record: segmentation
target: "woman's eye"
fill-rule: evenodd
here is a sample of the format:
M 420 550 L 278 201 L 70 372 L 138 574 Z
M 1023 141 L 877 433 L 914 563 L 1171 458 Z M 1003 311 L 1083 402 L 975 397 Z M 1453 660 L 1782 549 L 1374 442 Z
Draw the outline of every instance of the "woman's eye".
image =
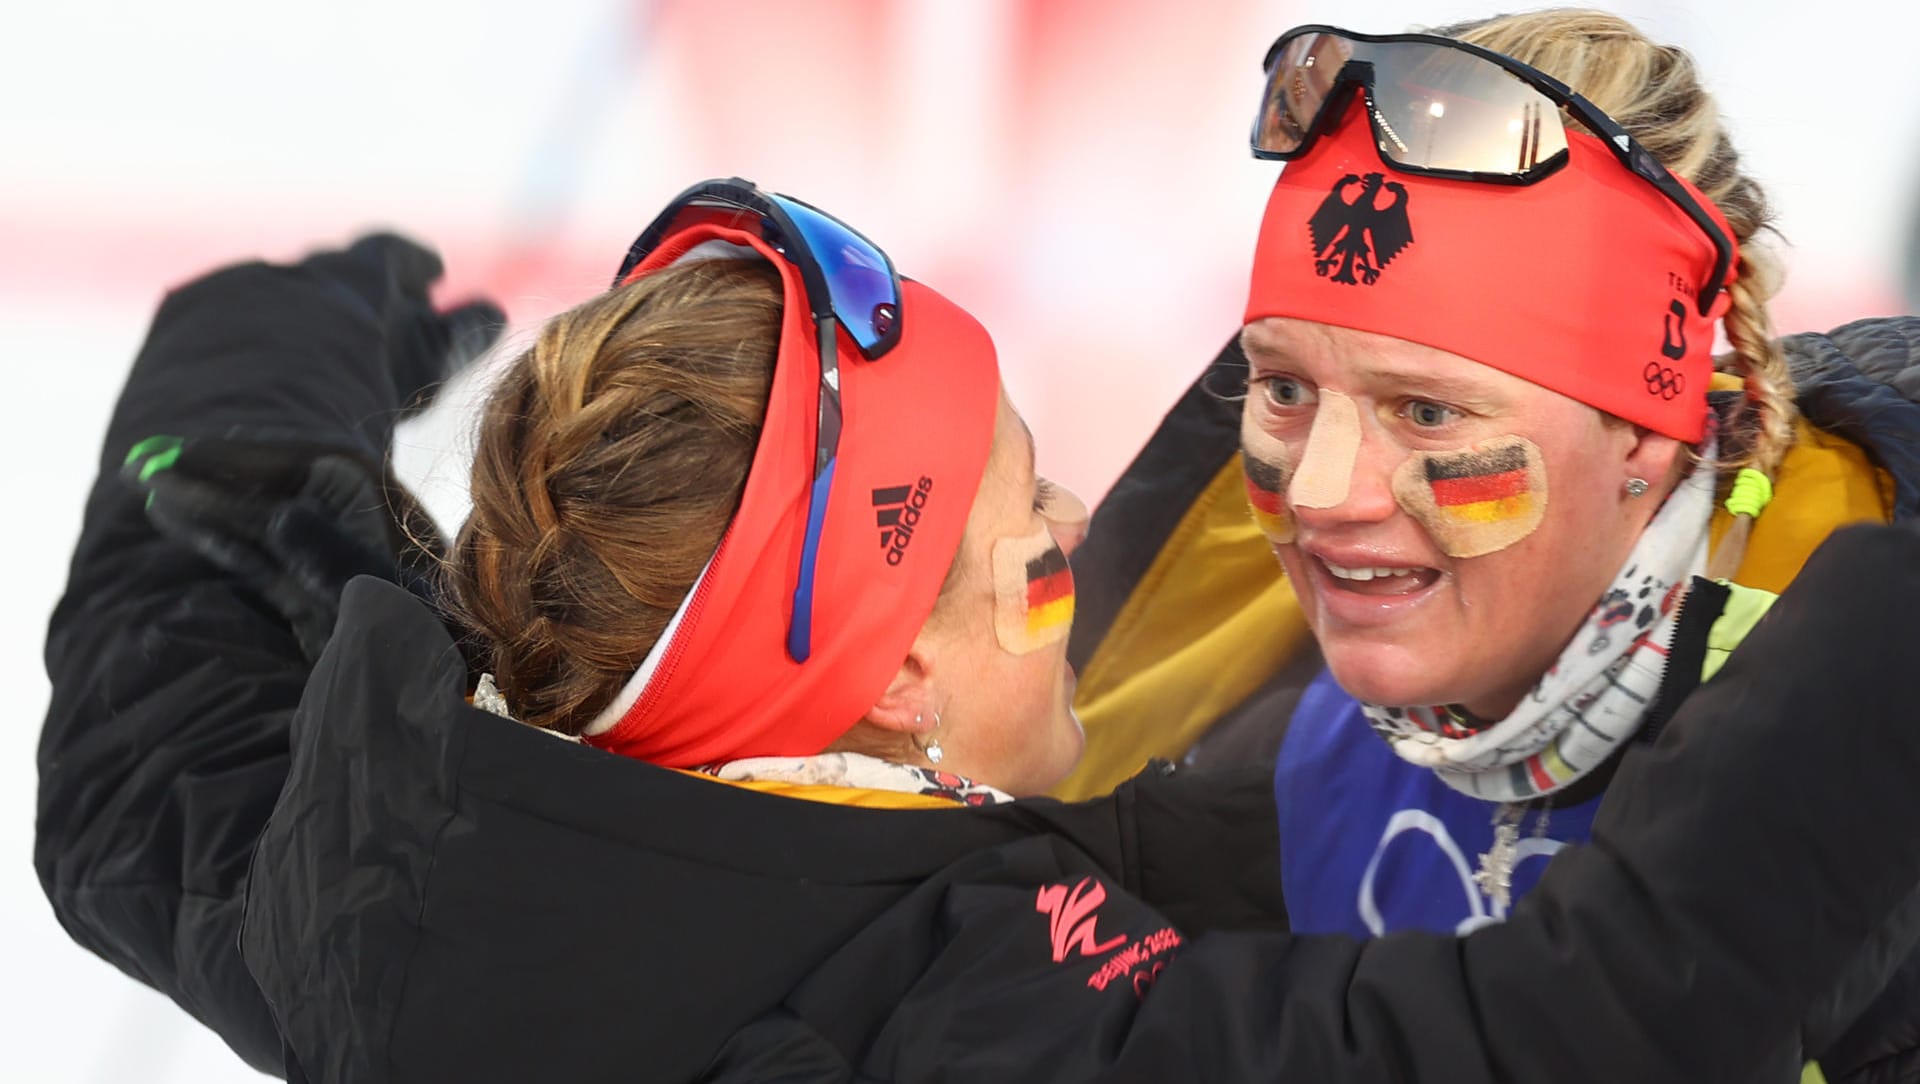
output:
M 1408 402 L 1403 411 L 1404 415 L 1418 427 L 1429 428 L 1441 427 L 1460 417 L 1459 412 L 1443 405 L 1423 400 L 1413 400 Z
M 1044 514 L 1055 499 L 1056 489 L 1052 483 L 1044 478 L 1036 477 L 1035 484 L 1035 495 L 1033 503 L 1033 511 L 1037 514 Z
M 1295 378 L 1283 376 L 1273 376 L 1262 379 L 1268 401 L 1274 405 L 1284 407 L 1295 407 L 1309 405 L 1316 401 L 1314 393 L 1305 383 Z

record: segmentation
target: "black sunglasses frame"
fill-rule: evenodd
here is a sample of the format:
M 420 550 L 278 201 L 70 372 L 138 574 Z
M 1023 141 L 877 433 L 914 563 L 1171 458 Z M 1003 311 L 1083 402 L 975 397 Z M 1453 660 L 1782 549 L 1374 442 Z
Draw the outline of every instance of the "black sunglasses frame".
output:
M 1343 109 L 1349 93 L 1357 90 L 1365 95 L 1370 120 L 1379 136 L 1374 94 L 1375 71 L 1372 62 L 1351 60 L 1337 73 L 1321 106 L 1297 148 L 1283 152 L 1264 150 L 1260 145 L 1261 120 L 1266 116 L 1274 63 L 1288 43 L 1307 34 L 1323 34 L 1368 44 L 1425 44 L 1468 54 L 1498 67 L 1530 86 L 1598 137 L 1628 170 L 1650 183 L 1700 228 L 1715 248 L 1715 267 L 1697 294 L 1699 314 L 1706 316 L 1719 292 L 1725 288 L 1731 268 L 1733 245 L 1717 222 L 1665 166 L 1607 114 L 1559 80 L 1511 57 L 1456 39 L 1427 34 L 1367 35 L 1324 24 L 1310 24 L 1292 28 L 1273 41 L 1261 65 L 1267 77 L 1250 141 L 1254 157 L 1265 160 L 1291 161 L 1308 152 Z M 1501 173 L 1449 170 L 1398 163 L 1382 152 L 1380 158 L 1389 169 L 1409 174 L 1496 184 L 1529 185 L 1549 177 L 1565 165 L 1570 157 L 1564 149 L 1526 171 Z

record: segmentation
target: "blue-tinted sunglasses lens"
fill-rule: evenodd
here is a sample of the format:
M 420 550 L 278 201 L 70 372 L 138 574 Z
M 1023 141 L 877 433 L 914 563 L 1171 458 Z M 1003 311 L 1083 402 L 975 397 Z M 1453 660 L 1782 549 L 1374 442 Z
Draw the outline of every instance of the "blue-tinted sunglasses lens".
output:
M 775 195 L 767 196 L 787 214 L 825 276 L 835 318 L 862 350 L 870 353 L 889 342 L 897 329 L 900 310 L 898 280 L 887 257 L 876 247 L 834 219 L 795 200 Z

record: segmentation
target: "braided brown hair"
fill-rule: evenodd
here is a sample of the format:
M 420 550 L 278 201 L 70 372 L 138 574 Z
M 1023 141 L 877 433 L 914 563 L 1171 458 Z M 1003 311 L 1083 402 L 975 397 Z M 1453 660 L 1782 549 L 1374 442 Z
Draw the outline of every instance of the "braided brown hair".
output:
M 740 501 L 766 411 L 779 335 L 783 291 L 776 271 L 758 261 L 718 260 L 678 264 L 599 296 L 548 322 L 533 347 L 511 362 L 483 411 L 472 476 L 473 508 L 445 568 L 445 605 L 469 635 L 475 664 L 490 670 L 519 720 L 574 735 L 611 700 L 645 657 L 716 549 Z
M 1626 20 L 1607 12 L 1578 9 L 1552 9 L 1457 24 L 1432 31 L 1505 54 L 1559 78 L 1611 116 L 1671 170 L 1697 186 L 1722 212 L 1741 251 L 1728 288 L 1732 305 L 1722 323 L 1733 352 L 1716 360 L 1716 369 L 1739 376 L 1745 392 L 1722 434 L 1719 466 L 1725 488 L 1739 469 L 1750 466 L 1772 478 L 1794 440 L 1795 390 L 1788 362 L 1776 343 L 1767 304 L 1782 282 L 1781 264 L 1759 235 L 1773 230 L 1774 213 L 1762 188 L 1745 173 L 1714 101 L 1701 84 L 1693 58 L 1682 49 L 1653 42 Z M 1709 575 L 1730 577 L 1743 555 L 1751 518 L 1740 514 L 1716 553 Z

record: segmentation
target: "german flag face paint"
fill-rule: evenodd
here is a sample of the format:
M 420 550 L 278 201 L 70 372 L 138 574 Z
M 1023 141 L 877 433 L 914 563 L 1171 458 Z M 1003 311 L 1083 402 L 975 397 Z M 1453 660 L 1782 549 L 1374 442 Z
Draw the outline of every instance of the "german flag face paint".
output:
M 1287 492 L 1292 474 L 1290 457 L 1285 443 L 1267 434 L 1252 418 L 1242 418 L 1242 459 L 1246 480 L 1247 499 L 1256 525 L 1275 544 L 1290 544 L 1295 538 L 1295 527 L 1287 505 Z
M 1446 555 L 1458 558 L 1477 557 L 1507 548 L 1531 534 L 1541 523 L 1547 506 L 1548 492 L 1544 461 L 1538 447 L 1521 436 L 1501 437 L 1460 451 L 1411 455 L 1395 472 L 1392 482 L 1395 497 L 1407 513 L 1422 524 Z
M 1065 554 L 1054 541 L 1051 530 L 1045 527 L 1030 536 L 1002 539 L 996 542 L 993 556 L 996 593 L 995 630 L 1001 646 L 1013 654 L 1026 654 L 1065 639 L 1070 632 L 1075 606 L 1075 583 Z

